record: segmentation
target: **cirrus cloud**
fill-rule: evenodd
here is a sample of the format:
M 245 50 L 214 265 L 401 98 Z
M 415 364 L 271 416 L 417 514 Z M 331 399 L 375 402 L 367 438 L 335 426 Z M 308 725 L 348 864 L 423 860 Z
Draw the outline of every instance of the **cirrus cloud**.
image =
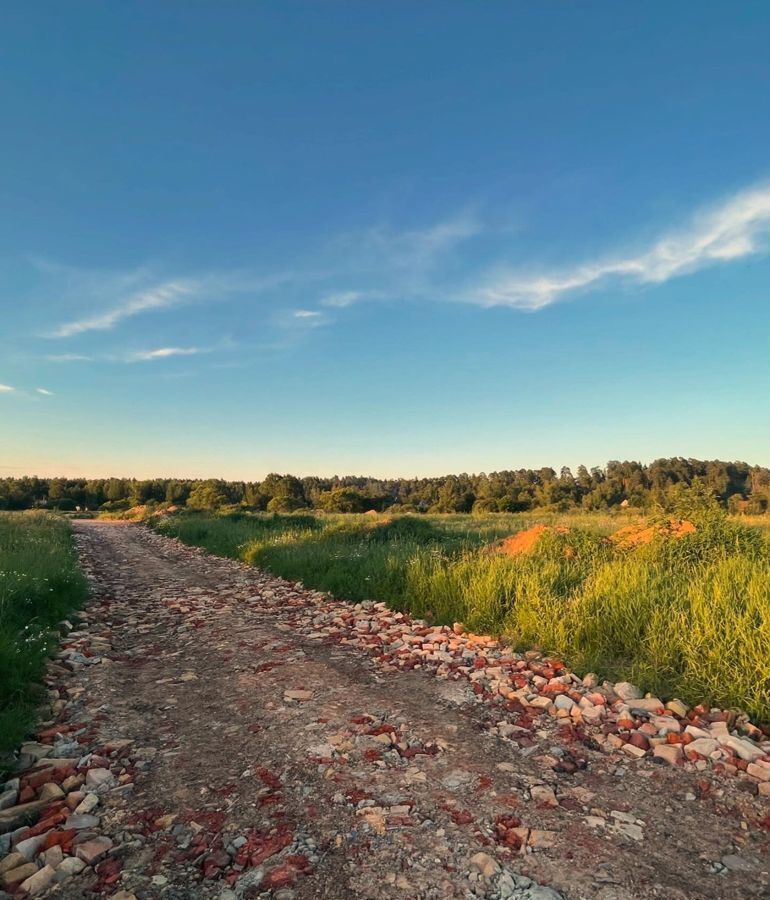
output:
M 149 350 L 130 352 L 123 357 L 123 361 L 128 362 L 136 362 L 151 361 L 180 356 L 191 356 L 209 352 L 207 348 L 191 347 L 175 347 L 165 347 Z
M 184 297 L 193 294 L 198 287 L 194 281 L 177 280 L 165 282 L 150 288 L 131 295 L 121 303 L 101 313 L 62 324 L 51 333 L 50 337 L 63 338 L 69 337 L 88 331 L 110 329 L 120 321 L 145 311 L 165 309 L 180 303 Z
M 647 248 L 635 253 L 586 262 L 570 268 L 531 275 L 500 271 L 488 277 L 461 297 L 465 301 L 488 307 L 503 306 L 527 310 L 539 310 L 566 296 L 614 281 L 641 284 L 659 284 L 719 263 L 724 263 L 770 251 L 770 185 L 762 185 L 735 194 L 721 204 L 696 214 L 686 227 L 664 233 Z

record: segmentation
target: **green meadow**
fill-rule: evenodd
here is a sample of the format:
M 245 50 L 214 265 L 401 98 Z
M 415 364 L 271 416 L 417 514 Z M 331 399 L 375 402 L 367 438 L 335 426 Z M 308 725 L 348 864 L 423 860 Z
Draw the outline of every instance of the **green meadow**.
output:
M 41 684 L 47 655 L 56 645 L 58 634 L 57 625 L 84 601 L 87 590 L 86 581 L 79 569 L 74 549 L 71 530 L 66 520 L 47 513 L 26 512 L 22 513 L 0 513 L 0 752 L 13 748 L 23 739 L 35 721 L 36 708 L 46 695 Z
M 694 516 L 698 530 L 675 540 L 660 537 L 632 549 L 622 549 L 606 537 L 635 518 L 626 513 L 443 515 L 386 517 L 346 515 L 181 512 L 158 520 L 156 529 L 215 554 L 232 557 L 352 602 L 372 598 L 438 623 L 460 621 L 473 630 L 500 635 L 519 649 L 535 647 L 562 657 L 579 673 L 592 671 L 611 679 L 628 679 L 657 694 L 728 707 L 741 707 L 758 720 L 770 721 L 770 546 L 767 528 L 734 520 L 715 508 Z M 537 523 L 567 527 L 567 533 L 547 532 L 529 554 L 511 557 L 495 552 L 494 542 Z

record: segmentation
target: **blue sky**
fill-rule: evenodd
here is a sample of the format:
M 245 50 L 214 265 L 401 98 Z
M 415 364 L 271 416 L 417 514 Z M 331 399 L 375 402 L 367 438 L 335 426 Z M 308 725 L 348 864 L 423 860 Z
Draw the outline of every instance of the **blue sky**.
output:
M 766 2 L 651 4 L 472 3 L 75 2 L 64 13 L 59 3 L 6 3 L 0 13 L 0 110 L 4 127 L 0 151 L 0 470 L 3 474 L 176 475 L 257 479 L 274 470 L 308 474 L 422 475 L 679 455 L 769 463 L 768 391 L 770 210 L 770 7 Z

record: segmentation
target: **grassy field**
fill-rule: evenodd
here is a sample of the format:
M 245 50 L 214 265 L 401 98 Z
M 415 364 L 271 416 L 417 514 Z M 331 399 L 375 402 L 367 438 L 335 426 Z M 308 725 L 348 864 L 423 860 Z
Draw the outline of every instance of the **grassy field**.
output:
M 634 549 L 620 549 L 605 537 L 634 518 L 623 514 L 433 516 L 386 519 L 355 515 L 338 516 L 241 514 L 225 516 L 186 513 L 167 518 L 156 527 L 213 553 L 240 559 L 348 600 L 376 599 L 439 622 L 461 621 L 472 629 L 502 635 L 520 649 L 536 646 L 565 658 L 578 672 L 594 671 L 610 679 L 628 679 L 653 692 L 694 702 L 706 701 L 723 706 L 739 706 L 763 722 L 770 719 L 770 551 L 767 526 L 741 524 L 712 510 L 697 521 L 698 531 L 676 540 L 660 538 Z M 540 522 L 569 527 L 568 534 L 547 533 L 529 556 L 508 557 L 489 551 L 490 542 Z
M 40 684 L 47 654 L 53 645 L 52 629 L 85 599 L 86 582 L 77 565 L 70 529 L 66 521 L 46 513 L 0 513 L 0 752 L 13 748 L 24 738 L 34 721 L 36 706 L 44 696 Z

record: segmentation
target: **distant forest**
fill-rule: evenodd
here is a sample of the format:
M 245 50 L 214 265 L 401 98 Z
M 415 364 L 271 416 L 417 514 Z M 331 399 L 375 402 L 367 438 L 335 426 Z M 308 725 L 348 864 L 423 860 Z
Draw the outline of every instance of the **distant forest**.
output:
M 515 512 L 539 509 L 566 511 L 571 509 L 602 510 L 621 507 L 673 509 L 684 489 L 695 489 L 736 513 L 765 514 L 770 504 L 770 469 L 743 463 L 674 458 L 657 460 L 651 464 L 611 461 L 604 468 L 579 466 L 575 473 L 565 466 L 558 473 L 551 468 L 531 469 L 413 479 L 385 479 L 351 476 L 326 478 L 271 474 L 259 482 L 170 479 L 141 480 L 124 478 L 84 479 L 22 477 L 0 479 L 0 509 L 15 510 L 38 508 L 121 511 L 138 505 L 165 504 L 202 509 L 238 507 L 287 513 L 299 509 L 317 509 L 333 512 L 399 511 L 408 512 L 457 513 Z

